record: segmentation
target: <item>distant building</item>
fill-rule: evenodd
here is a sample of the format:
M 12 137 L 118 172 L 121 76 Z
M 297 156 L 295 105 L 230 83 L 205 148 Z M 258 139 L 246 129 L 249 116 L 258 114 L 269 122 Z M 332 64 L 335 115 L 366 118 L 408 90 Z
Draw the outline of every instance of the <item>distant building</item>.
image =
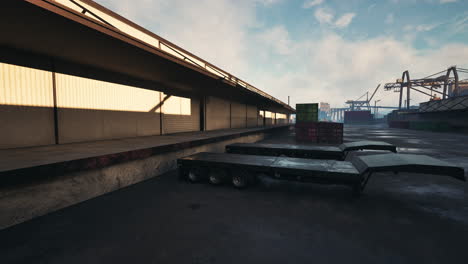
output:
M 331 110 L 330 105 L 329 103 L 324 102 L 320 102 L 320 111 L 327 112 L 325 113 L 330 113 Z
M 326 120 L 330 120 L 331 118 L 331 108 L 329 103 L 324 102 L 320 102 L 319 109 L 319 120 L 325 121 Z

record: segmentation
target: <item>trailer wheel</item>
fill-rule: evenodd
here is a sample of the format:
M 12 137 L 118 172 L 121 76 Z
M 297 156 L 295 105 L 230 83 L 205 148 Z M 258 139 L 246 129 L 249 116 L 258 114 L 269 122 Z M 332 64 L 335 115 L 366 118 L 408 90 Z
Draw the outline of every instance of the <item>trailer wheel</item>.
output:
M 203 178 L 204 170 L 203 170 L 199 168 L 193 168 L 191 169 L 190 169 L 187 175 L 187 179 L 191 182 L 194 183 L 200 182 Z
M 209 183 L 210 183 L 214 185 L 218 185 L 222 183 L 227 177 L 227 174 L 225 170 L 221 169 L 214 169 L 210 170 L 208 179 Z
M 233 186 L 239 189 L 242 189 L 247 187 L 250 179 L 250 177 L 249 173 L 243 170 L 238 170 L 240 171 L 235 171 L 232 176 L 232 182 Z

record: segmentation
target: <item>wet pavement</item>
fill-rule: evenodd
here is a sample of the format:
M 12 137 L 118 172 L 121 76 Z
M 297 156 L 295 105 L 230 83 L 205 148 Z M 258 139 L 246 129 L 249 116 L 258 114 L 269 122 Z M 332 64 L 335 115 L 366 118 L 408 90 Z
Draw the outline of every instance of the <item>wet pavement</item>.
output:
M 240 191 L 227 186 L 215 187 L 203 184 L 178 183 L 175 172 L 167 174 L 18 225 L 0 232 L 0 263 L 234 263 L 465 263 L 468 258 L 468 184 L 446 177 L 417 174 L 377 174 L 370 180 L 363 196 L 358 199 L 353 198 L 348 187 L 281 182 L 263 177 L 259 186 Z M 386 128 L 382 125 L 370 126 L 345 126 L 345 141 L 368 140 L 381 140 L 398 145 L 400 153 L 425 154 L 463 166 L 468 173 L 468 135 L 445 133 L 436 133 Z M 289 135 L 277 135 L 263 142 L 291 143 L 294 139 Z M 376 151 L 364 151 L 348 156 L 380 153 Z

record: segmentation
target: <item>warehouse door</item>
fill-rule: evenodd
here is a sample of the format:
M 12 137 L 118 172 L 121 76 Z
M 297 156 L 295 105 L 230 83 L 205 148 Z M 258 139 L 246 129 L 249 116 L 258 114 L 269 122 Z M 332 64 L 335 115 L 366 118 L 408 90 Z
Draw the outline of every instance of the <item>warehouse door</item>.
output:
M 230 102 L 226 100 L 219 98 L 213 97 L 209 96 L 211 97 L 207 97 L 205 102 L 206 106 L 205 111 L 206 109 L 205 120 L 206 130 L 226 129 L 230 128 Z
M 163 134 L 169 134 L 182 132 L 200 131 L 199 111 L 200 110 L 199 103 L 199 99 L 195 98 L 187 98 L 164 94 L 164 102 L 162 106 L 163 116 Z

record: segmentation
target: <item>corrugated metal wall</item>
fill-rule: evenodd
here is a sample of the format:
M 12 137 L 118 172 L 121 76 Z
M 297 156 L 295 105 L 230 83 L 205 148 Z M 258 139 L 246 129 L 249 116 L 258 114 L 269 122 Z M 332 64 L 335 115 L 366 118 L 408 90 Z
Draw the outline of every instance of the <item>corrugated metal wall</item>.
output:
M 167 95 L 163 95 L 163 99 L 164 102 L 162 107 L 163 111 L 163 126 L 164 134 L 168 134 L 172 133 L 194 131 L 200 131 L 200 99 L 188 98 Z M 165 101 L 164 99 L 164 98 L 168 97 Z
M 57 73 L 56 79 L 58 118 L 59 143 L 66 143 L 108 139 L 154 135 L 160 135 L 160 110 L 158 106 L 160 102 L 160 92 L 96 80 Z
M 257 125 L 257 106 L 247 105 L 247 127 L 256 127 Z
M 247 116 L 247 112 L 246 105 L 244 104 L 239 103 L 235 102 L 231 102 L 231 128 L 245 128 L 246 126 Z
M 167 96 L 160 92 L 119 84 L 59 73 L 0 63 L 0 121 L 2 125 L 0 132 L 0 149 L 56 144 L 56 128 L 58 144 L 154 135 L 159 135 L 161 131 L 165 134 L 200 130 L 200 99 L 171 96 L 161 104 L 161 99 Z M 206 97 L 205 122 L 206 130 L 263 126 L 263 119 L 256 107 L 213 97 Z M 61 72 L 66 65 L 56 61 L 57 72 Z M 272 112 L 267 112 L 268 119 L 267 124 L 272 124 Z M 47 60 L 41 63 L 49 69 L 51 61 Z M 55 100 L 56 108 L 54 108 L 54 79 L 55 81 Z M 57 114 L 56 127 L 54 117 L 55 109 Z M 86 73 L 86 68 L 78 69 Z M 163 120 L 159 120 L 163 111 Z
M 46 71 L 2 63 L 0 63 L 0 118 L 1 122 L 0 137 L 0 148 L 6 148 L 23 147 L 37 145 L 45 145 L 54 144 L 55 140 L 54 125 L 54 105 L 52 83 L 52 73 Z
M 205 121 L 206 125 L 206 130 L 210 130 L 223 129 L 230 128 L 230 102 L 222 99 L 210 96 L 206 98 L 206 111 L 205 115 L 206 115 Z

